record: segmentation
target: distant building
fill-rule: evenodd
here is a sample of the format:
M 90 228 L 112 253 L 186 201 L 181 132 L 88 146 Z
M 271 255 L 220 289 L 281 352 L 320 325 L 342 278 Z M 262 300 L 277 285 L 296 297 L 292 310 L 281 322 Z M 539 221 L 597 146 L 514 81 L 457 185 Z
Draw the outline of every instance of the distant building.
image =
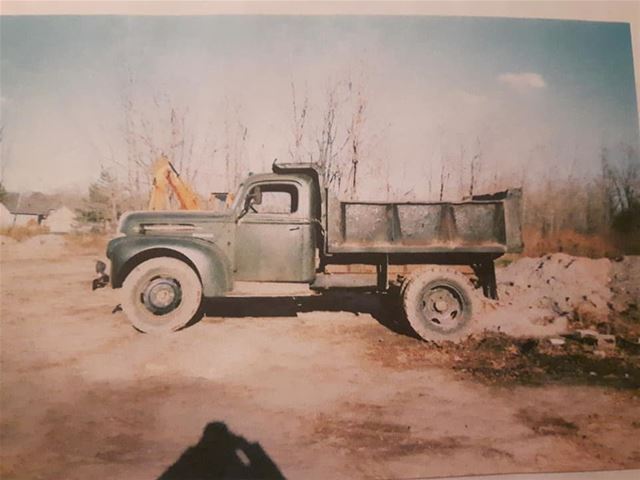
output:
M 7 194 L 4 201 L 6 207 L 13 216 L 13 226 L 40 225 L 49 213 L 52 208 L 50 201 L 45 195 L 41 193 L 26 194 L 13 192 Z
M 14 217 L 11 213 L 5 206 L 4 204 L 0 203 L 0 228 L 8 228 L 12 226 L 13 224 Z
M 54 233 L 71 233 L 75 228 L 75 219 L 76 215 L 74 211 L 63 205 L 57 209 L 50 212 L 46 219 L 41 223 L 45 226 L 49 228 L 49 232 Z

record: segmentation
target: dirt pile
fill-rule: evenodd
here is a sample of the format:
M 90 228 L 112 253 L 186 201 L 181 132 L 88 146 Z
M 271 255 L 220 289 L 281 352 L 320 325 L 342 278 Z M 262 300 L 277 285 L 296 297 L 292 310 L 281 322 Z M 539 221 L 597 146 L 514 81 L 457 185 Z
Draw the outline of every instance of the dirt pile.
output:
M 611 273 L 611 262 L 607 259 L 592 259 L 581 257 L 574 257 L 564 254 L 555 254 L 537 258 L 523 258 L 509 265 L 499 272 L 499 293 L 502 300 L 511 306 L 541 308 L 553 314 L 563 316 L 571 313 L 578 309 L 590 310 L 595 314 L 607 314 L 611 293 L 609 286 Z
M 483 329 L 502 332 L 515 336 L 548 336 L 561 334 L 576 328 L 597 327 L 603 333 L 616 333 L 603 325 L 622 315 L 624 319 L 637 308 L 640 291 L 640 257 L 626 257 L 617 261 L 606 259 L 592 259 L 558 253 L 537 258 L 522 258 L 503 268 L 497 269 L 499 302 L 488 302 L 480 322 Z
M 612 266 L 611 289 L 612 295 L 612 307 L 615 311 L 623 313 L 627 312 L 631 313 L 635 310 L 636 314 L 640 303 L 640 256 L 629 256 L 613 263 Z

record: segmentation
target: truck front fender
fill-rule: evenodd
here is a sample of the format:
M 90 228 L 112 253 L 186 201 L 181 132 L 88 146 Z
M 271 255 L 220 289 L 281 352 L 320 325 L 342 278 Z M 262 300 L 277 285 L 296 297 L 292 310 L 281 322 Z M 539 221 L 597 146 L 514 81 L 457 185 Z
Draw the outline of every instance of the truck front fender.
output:
M 146 235 L 144 236 L 127 236 L 116 238 L 110 241 L 107 248 L 107 256 L 111 261 L 111 282 L 113 288 L 120 288 L 128 274 L 139 264 L 151 258 L 166 256 L 181 259 L 191 266 L 197 273 L 203 285 L 203 293 L 205 297 L 221 296 L 233 288 L 233 277 L 229 260 L 222 250 L 213 243 L 199 238 L 175 236 L 158 236 Z

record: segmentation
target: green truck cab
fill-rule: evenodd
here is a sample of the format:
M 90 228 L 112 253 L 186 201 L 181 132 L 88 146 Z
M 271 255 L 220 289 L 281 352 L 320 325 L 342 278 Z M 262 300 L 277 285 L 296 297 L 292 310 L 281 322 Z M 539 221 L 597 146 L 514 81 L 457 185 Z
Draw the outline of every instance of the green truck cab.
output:
M 314 290 L 363 286 L 366 282 L 349 276 L 327 273 L 327 266 L 333 264 L 366 264 L 375 266 L 376 274 L 370 286 L 375 291 L 388 292 L 393 285 L 401 296 L 407 318 L 415 331 L 427 340 L 458 339 L 465 334 L 472 319 L 473 299 L 479 286 L 486 297 L 496 297 L 494 260 L 505 253 L 522 249 L 520 226 L 520 190 L 509 190 L 498 194 L 474 197 L 464 202 L 411 203 L 341 202 L 329 195 L 322 185 L 318 168 L 312 164 L 278 164 L 274 162 L 272 173 L 251 175 L 240 185 L 234 204 L 224 213 L 179 211 L 129 212 L 121 218 L 117 236 L 107 245 L 107 256 L 111 264 L 110 275 L 106 275 L 106 265 L 99 261 L 97 287 L 109 283 L 122 291 L 122 309 L 135 327 L 143 332 L 164 332 L 177 330 L 201 317 L 204 298 L 230 296 L 241 282 L 277 282 L 307 284 Z M 431 266 L 416 269 L 399 283 L 389 280 L 388 266 L 405 264 Z M 475 284 L 451 266 L 470 265 L 476 274 Z

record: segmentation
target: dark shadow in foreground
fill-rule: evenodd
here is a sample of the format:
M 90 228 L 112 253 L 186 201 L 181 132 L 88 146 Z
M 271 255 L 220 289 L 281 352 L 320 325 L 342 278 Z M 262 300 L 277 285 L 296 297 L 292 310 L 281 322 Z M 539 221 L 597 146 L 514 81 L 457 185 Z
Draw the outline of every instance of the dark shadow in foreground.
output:
M 212 422 L 205 427 L 202 437 L 196 445 L 188 448 L 173 465 L 168 468 L 157 480 L 196 480 L 219 479 L 281 479 L 285 478 L 273 461 L 258 443 L 249 443 L 244 437 L 236 435 L 228 429 L 225 423 L 219 422 Z
M 369 314 L 379 323 L 393 332 L 415 338 L 419 338 L 407 323 L 400 307 L 398 296 L 393 294 L 378 294 L 374 292 L 360 291 L 342 291 L 336 290 L 310 296 L 257 297 L 232 297 L 210 298 L 205 300 L 204 309 L 204 315 L 211 317 L 292 317 L 303 312 L 323 311 L 338 312 L 342 311 L 358 314 Z

